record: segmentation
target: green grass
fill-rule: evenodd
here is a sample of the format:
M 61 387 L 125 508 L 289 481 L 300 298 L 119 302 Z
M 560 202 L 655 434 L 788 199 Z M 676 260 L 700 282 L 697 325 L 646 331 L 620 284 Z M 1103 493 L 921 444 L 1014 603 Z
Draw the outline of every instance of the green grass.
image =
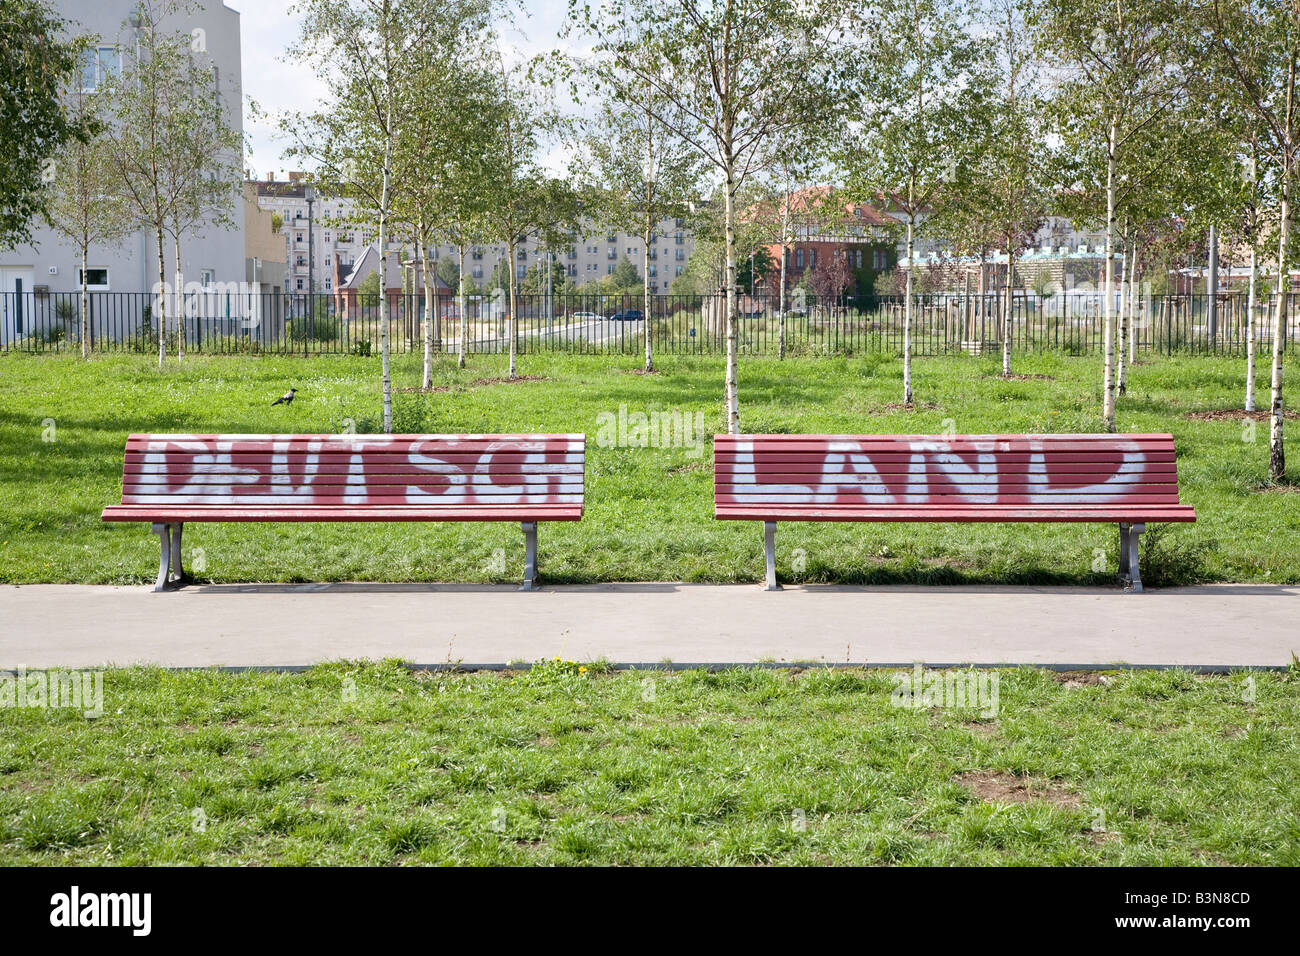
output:
M 69 356 L 0 355 L 0 582 L 144 583 L 156 573 L 156 540 L 142 525 L 104 525 L 99 510 L 119 499 L 123 444 L 129 431 L 290 432 L 378 428 L 378 358 L 196 357 L 159 373 L 147 356 L 97 357 L 85 364 Z M 540 568 L 546 583 L 644 580 L 757 581 L 762 575 L 761 534 L 754 524 L 713 520 L 711 454 L 692 458 L 686 449 L 599 448 L 594 441 L 601 411 L 702 410 L 708 430 L 722 430 L 722 361 L 713 357 L 662 357 L 658 376 L 634 375 L 635 358 L 524 355 L 520 372 L 545 379 L 510 385 L 473 383 L 504 374 L 502 356 L 474 356 L 466 372 L 440 358 L 434 376 L 447 391 L 396 396 L 396 427 L 405 431 L 585 431 L 589 440 L 587 513 L 581 523 L 542 526 Z M 1182 494 L 1200 520 L 1144 535 L 1144 579 L 1152 585 L 1215 581 L 1300 582 L 1300 502 L 1296 484 L 1266 491 L 1267 423 L 1250 436 L 1240 422 L 1188 420 L 1188 411 L 1239 407 L 1244 363 L 1229 358 L 1153 358 L 1132 370 L 1129 392 L 1118 405 L 1121 430 L 1173 431 L 1178 445 Z M 939 432 L 948 418 L 959 432 L 1098 431 L 1101 375 L 1097 357 L 1017 356 L 1017 371 L 1051 378 L 1007 381 L 998 377 L 997 357 L 917 359 L 915 366 L 917 408 L 900 410 L 901 366 L 894 355 L 790 360 L 747 358 L 741 364 L 742 426 L 749 432 Z M 785 582 L 1113 584 L 1116 529 L 1100 525 L 928 525 L 792 524 L 778 534 L 778 570 Z M 202 551 L 206 581 L 445 580 L 515 580 L 522 564 L 523 538 L 514 525 L 225 525 L 190 525 L 185 547 Z M 396 387 L 418 384 L 419 356 L 395 358 Z M 268 402 L 292 384 L 301 390 L 292 407 L 270 408 Z M 1300 422 L 1287 422 L 1292 458 L 1300 454 Z M 504 576 L 492 556 L 498 547 L 508 556 Z M 43 441 L 45 419 L 53 420 L 55 442 Z M 1300 364 L 1291 358 L 1287 375 L 1296 383 Z M 797 548 L 805 570 L 791 568 Z
M 70 710 L 0 709 L 0 864 L 379 864 L 416 863 L 515 864 L 1300 864 L 1300 697 L 1294 672 L 1247 675 L 1195 676 L 1183 671 L 1117 672 L 1091 684 L 1032 669 L 1000 671 L 999 713 L 991 719 L 965 709 L 905 709 L 892 705 L 893 674 L 858 670 L 760 670 L 610 673 L 556 662 L 518 673 L 416 673 L 388 663 L 325 665 L 297 674 L 112 670 L 104 676 L 105 715 L 90 720 Z M 975 792 L 969 774 L 983 774 L 1019 793 L 1019 799 Z

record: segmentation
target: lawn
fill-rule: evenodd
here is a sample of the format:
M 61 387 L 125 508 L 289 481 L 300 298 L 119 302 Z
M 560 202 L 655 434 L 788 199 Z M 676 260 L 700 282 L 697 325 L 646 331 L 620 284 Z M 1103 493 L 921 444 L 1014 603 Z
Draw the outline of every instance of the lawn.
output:
M 228 432 L 328 432 L 379 428 L 378 358 L 194 357 L 160 374 L 148 356 L 71 357 L 0 354 L 0 582 L 145 583 L 157 572 L 157 541 L 143 525 L 104 525 L 99 510 L 119 499 L 124 441 L 131 431 Z M 753 524 L 713 520 L 711 454 L 705 449 L 598 447 L 600 413 L 671 411 L 702 412 L 708 433 L 722 428 L 720 358 L 664 356 L 658 375 L 634 375 L 635 357 L 531 355 L 521 357 L 522 383 L 503 384 L 504 357 L 475 354 L 464 372 L 440 357 L 433 394 L 418 393 L 419 355 L 395 358 L 396 430 L 421 432 L 582 431 L 589 435 L 587 512 L 581 524 L 542 526 L 540 568 L 543 583 L 653 580 L 758 581 L 762 573 L 761 531 Z M 1136 367 L 1118 409 L 1121 430 L 1172 431 L 1177 441 L 1183 499 L 1198 509 L 1198 523 L 1152 530 L 1144 538 L 1144 580 L 1152 585 L 1213 581 L 1300 582 L 1300 484 L 1266 488 L 1267 425 L 1187 416 L 1240 405 L 1244 363 L 1235 359 L 1150 356 Z M 1016 356 L 1017 373 L 1038 378 L 1001 379 L 997 357 L 948 356 L 915 361 L 917 406 L 901 409 L 901 366 L 895 355 L 877 353 L 852 358 L 744 359 L 741 366 L 742 426 L 752 432 L 940 432 L 948 418 L 958 432 L 1059 432 L 1099 430 L 1100 364 L 1096 357 Z M 1102 525 L 924 525 L 794 524 L 779 534 L 778 571 L 785 582 L 1039 583 L 1113 585 L 1117 532 Z M 515 525 L 190 525 L 186 549 L 201 549 L 205 581 L 484 581 L 517 579 L 522 565 L 523 539 Z M 1300 421 L 1287 421 L 1293 463 L 1300 455 Z M 300 389 L 292 406 L 269 407 L 290 384 Z M 1300 388 L 1300 362 L 1290 359 L 1287 375 Z M 1261 367 L 1259 402 L 1267 405 L 1267 380 Z M 493 552 L 505 550 L 505 571 Z
M 68 709 L 0 708 L 0 864 L 385 864 L 418 863 L 517 864 L 1300 864 L 1300 672 L 1196 676 L 1179 670 L 1070 675 L 1027 669 L 999 671 L 997 715 L 966 708 L 906 709 L 893 705 L 894 674 L 862 670 L 606 671 L 559 661 L 511 673 L 411 672 L 393 662 L 325 665 L 295 674 L 111 670 L 105 675 L 103 716 L 92 720 Z

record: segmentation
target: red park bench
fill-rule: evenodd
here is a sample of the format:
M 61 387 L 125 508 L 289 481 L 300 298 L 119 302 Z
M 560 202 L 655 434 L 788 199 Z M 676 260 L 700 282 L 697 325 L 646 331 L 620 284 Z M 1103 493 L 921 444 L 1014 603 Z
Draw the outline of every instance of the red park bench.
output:
M 149 522 L 161 541 L 161 560 L 155 591 L 185 580 L 181 554 L 182 528 L 188 522 L 357 522 L 520 521 L 527 547 L 523 590 L 535 590 L 537 522 L 580 520 L 584 509 L 585 436 L 581 434 L 449 435 L 243 435 L 131 434 L 126 445 L 121 504 L 103 509 L 103 521 Z
M 1138 540 L 1148 522 L 1193 522 L 1194 509 L 1179 503 L 1174 443 L 1170 434 L 943 435 L 715 435 L 715 518 L 764 522 L 766 590 L 778 590 L 775 567 L 775 530 L 777 521 L 969 522 L 1115 522 L 1119 528 L 1119 573 L 1135 592 L 1141 592 Z

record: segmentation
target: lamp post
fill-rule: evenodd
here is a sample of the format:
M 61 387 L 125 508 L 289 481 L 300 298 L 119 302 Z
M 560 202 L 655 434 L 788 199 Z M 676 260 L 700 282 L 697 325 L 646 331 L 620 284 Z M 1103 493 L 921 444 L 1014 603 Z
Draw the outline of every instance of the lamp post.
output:
M 309 184 L 305 187 L 304 194 L 308 209 L 308 278 L 307 297 L 308 319 L 308 339 L 314 338 L 314 310 L 312 300 L 314 289 L 314 246 L 313 223 L 313 209 L 315 198 L 315 188 Z

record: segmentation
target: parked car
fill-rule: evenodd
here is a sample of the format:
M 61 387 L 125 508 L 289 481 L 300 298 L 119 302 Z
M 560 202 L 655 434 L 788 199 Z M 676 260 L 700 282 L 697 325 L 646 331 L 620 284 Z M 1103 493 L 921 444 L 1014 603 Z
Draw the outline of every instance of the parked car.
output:
M 579 322 L 605 321 L 605 316 L 595 312 L 583 311 L 571 313 L 570 319 Z
M 643 312 L 640 310 L 625 310 L 615 313 L 610 317 L 610 321 L 641 321 L 643 318 Z

